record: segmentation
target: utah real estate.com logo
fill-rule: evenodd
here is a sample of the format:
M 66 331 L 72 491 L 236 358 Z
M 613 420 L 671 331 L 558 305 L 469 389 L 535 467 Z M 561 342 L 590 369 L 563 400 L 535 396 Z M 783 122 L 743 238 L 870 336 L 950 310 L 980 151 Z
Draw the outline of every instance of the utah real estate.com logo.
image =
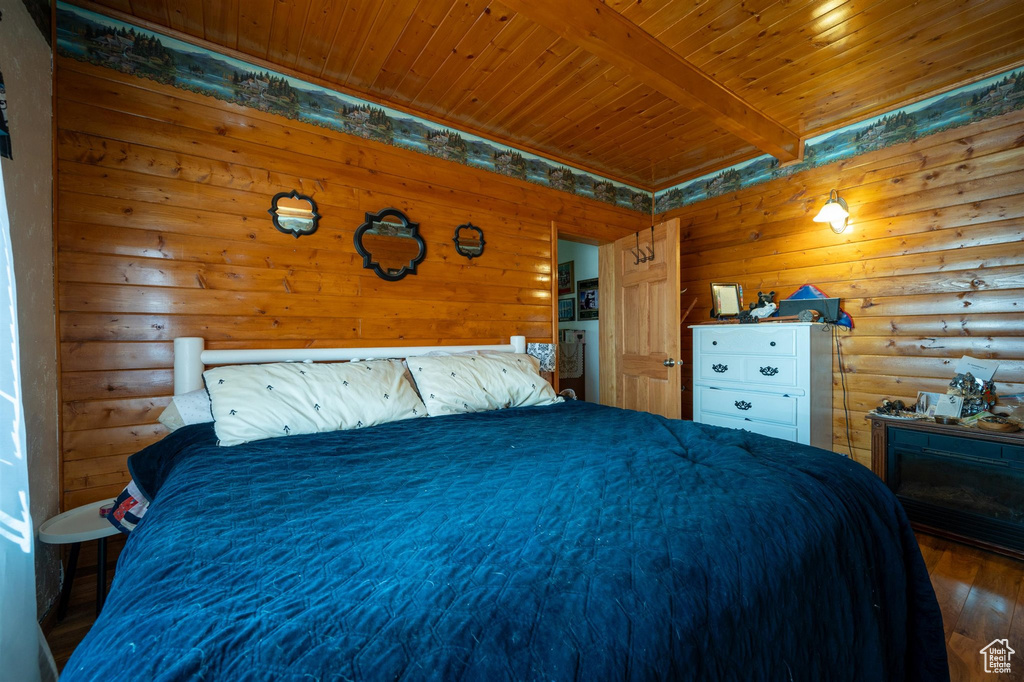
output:
M 1008 639 L 1003 639 L 996 639 L 980 650 L 980 654 L 984 657 L 984 673 L 1011 673 L 1010 656 L 1016 652 L 1008 645 Z

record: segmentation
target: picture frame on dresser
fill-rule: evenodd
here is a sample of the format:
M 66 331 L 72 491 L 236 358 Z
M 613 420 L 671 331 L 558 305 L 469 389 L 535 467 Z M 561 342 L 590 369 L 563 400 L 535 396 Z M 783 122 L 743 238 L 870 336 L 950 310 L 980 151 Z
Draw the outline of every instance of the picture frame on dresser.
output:
M 739 283 L 711 283 L 713 305 L 711 316 L 717 318 L 738 316 L 742 308 L 741 289 Z

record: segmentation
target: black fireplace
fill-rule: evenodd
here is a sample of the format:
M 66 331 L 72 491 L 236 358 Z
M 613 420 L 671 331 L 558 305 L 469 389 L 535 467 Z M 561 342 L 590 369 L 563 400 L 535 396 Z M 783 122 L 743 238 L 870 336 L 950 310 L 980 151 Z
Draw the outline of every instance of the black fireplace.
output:
M 975 431 L 950 426 L 941 430 L 916 428 L 890 422 L 886 427 L 886 481 L 902 503 L 911 521 L 919 526 L 983 544 L 1024 552 L 1024 441 L 1008 442 L 1006 437 L 990 440 Z

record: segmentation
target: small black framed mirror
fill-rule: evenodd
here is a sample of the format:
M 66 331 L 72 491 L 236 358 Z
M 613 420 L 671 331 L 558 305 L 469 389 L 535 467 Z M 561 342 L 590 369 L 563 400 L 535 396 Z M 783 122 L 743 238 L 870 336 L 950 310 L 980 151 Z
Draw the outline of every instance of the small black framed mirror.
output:
M 366 212 L 364 223 L 357 228 L 354 237 L 354 244 L 357 251 L 363 258 L 363 268 L 372 269 L 381 278 L 390 281 L 397 281 L 409 274 L 415 274 L 417 266 L 425 257 L 426 246 L 425 242 L 418 232 L 419 224 L 410 221 L 400 210 L 388 208 L 376 213 Z
M 475 257 L 479 257 L 483 252 L 485 244 L 484 234 L 481 228 L 475 226 L 470 223 L 466 223 L 457 227 L 453 239 L 455 244 L 456 252 L 470 260 Z
M 311 234 L 316 231 L 320 217 L 315 201 L 310 197 L 300 194 L 296 189 L 289 192 L 282 192 L 275 195 L 272 200 L 272 205 L 268 212 L 271 216 L 275 227 L 281 232 L 292 235 L 297 238 L 303 235 Z

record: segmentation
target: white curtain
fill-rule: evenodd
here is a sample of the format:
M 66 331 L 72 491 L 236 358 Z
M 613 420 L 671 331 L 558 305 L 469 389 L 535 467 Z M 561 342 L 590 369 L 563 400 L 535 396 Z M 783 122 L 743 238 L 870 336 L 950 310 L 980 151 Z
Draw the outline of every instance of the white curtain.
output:
M 4 679 L 34 682 L 40 679 L 40 633 L 36 618 L 36 597 L 33 554 L 34 534 L 29 509 L 29 492 L 24 426 L 21 397 L 15 288 L 9 219 L 0 168 L 0 674 Z

